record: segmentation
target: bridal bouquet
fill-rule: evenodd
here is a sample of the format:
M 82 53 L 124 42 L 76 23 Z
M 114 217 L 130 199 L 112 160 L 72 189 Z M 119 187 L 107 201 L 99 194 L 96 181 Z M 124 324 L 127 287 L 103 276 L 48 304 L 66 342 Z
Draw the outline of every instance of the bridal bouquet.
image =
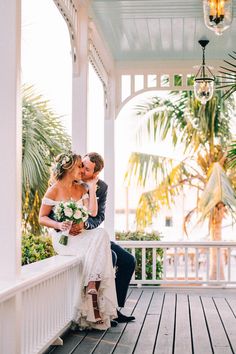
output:
M 57 221 L 61 222 L 66 221 L 70 221 L 72 226 L 72 223 L 76 223 L 78 224 L 82 222 L 84 222 L 88 219 L 89 213 L 86 207 L 82 205 L 78 202 L 72 200 L 70 201 L 64 202 L 60 202 L 55 206 L 54 211 L 54 216 Z M 61 236 L 59 243 L 64 244 L 62 245 L 67 245 L 68 241 L 68 236 L 70 229 L 71 225 Z

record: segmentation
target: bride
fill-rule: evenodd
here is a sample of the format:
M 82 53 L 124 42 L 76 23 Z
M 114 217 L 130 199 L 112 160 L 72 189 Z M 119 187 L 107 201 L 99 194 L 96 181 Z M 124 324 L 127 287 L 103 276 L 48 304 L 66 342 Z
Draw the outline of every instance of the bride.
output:
M 80 256 L 82 260 L 79 286 L 75 294 L 75 307 L 73 321 L 83 328 L 90 327 L 100 329 L 106 329 L 110 327 L 110 320 L 117 317 L 116 309 L 117 305 L 114 270 L 112 264 L 109 236 L 104 229 L 100 228 L 92 230 L 84 230 L 76 236 L 69 235 L 67 245 L 63 245 L 59 242 L 62 232 L 66 231 L 72 225 L 67 221 L 59 222 L 55 220 L 53 211 L 56 205 L 62 201 L 76 200 L 87 207 L 91 216 L 96 216 L 97 212 L 96 186 L 97 178 L 88 183 L 88 191 L 83 185 L 78 183 L 81 178 L 81 173 L 83 169 L 81 158 L 80 156 L 72 153 L 64 153 L 57 156 L 52 171 L 52 186 L 48 188 L 42 202 L 39 214 L 39 221 L 41 225 L 51 228 L 53 246 L 58 255 L 76 255 Z

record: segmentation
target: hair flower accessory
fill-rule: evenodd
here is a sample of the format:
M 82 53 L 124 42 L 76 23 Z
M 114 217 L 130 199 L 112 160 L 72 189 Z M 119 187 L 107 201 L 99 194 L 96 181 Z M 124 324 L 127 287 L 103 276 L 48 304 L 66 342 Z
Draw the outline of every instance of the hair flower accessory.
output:
M 70 162 L 70 157 L 67 155 L 62 159 L 61 164 L 62 166 L 65 165 L 69 162 Z

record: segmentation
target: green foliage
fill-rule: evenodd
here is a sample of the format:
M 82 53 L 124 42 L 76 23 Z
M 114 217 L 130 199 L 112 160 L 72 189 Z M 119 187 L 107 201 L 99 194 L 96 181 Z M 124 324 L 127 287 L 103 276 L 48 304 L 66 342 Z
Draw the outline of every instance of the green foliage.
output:
M 156 232 L 149 233 L 138 231 L 132 232 L 116 232 L 116 240 L 129 241 L 160 241 L 162 237 L 160 233 Z M 163 249 L 157 247 L 156 252 L 156 279 L 161 279 L 163 272 Z M 153 278 L 152 269 L 153 259 L 153 255 L 152 248 L 146 248 L 146 279 L 148 280 Z M 135 275 L 135 279 L 142 279 L 142 249 L 136 249 L 135 252 L 136 264 Z M 132 250 L 126 249 L 130 252 Z
M 223 168 L 229 184 L 236 188 L 236 177 L 234 172 L 227 163 L 227 151 L 232 138 L 230 119 L 235 116 L 235 103 L 233 98 L 226 101 L 222 100 L 221 93 L 216 91 L 214 97 L 203 106 L 195 99 L 191 91 L 174 92 L 173 90 L 165 100 L 155 96 L 145 104 L 137 107 L 137 120 L 143 120 L 138 131 L 139 137 L 144 136 L 154 140 L 170 138 L 172 145 L 182 144 L 185 155 L 182 161 L 166 157 L 135 152 L 130 156 L 129 163 L 125 178 L 129 185 L 134 183 L 146 189 L 150 186 L 154 186 L 152 190 L 147 190 L 141 195 L 136 213 L 137 227 L 143 229 L 152 223 L 153 219 L 165 204 L 170 207 L 174 200 L 181 192 L 184 186 L 196 189 L 199 196 L 206 187 L 214 164 L 219 163 Z M 234 162 L 235 146 L 232 146 L 231 153 L 232 164 Z M 223 202 L 230 207 L 232 202 L 227 199 Z M 210 216 L 203 211 L 204 218 Z M 194 212 L 199 212 L 197 204 Z M 217 188 L 222 189 L 222 186 L 218 183 Z M 181 78 L 176 77 L 177 82 Z
M 220 66 L 220 68 L 224 70 L 223 71 L 221 70 L 218 72 L 222 75 L 218 77 L 221 80 L 220 85 L 218 88 L 225 89 L 225 92 L 223 96 L 224 99 L 228 99 L 231 96 L 236 92 L 236 77 L 235 73 L 236 63 L 236 57 L 229 53 L 228 55 L 229 55 L 231 61 L 225 60 L 223 61 L 229 66 Z M 236 54 L 236 51 L 232 53 Z M 231 59 L 235 60 L 233 61 L 233 63 Z
M 54 157 L 60 153 L 71 148 L 71 140 L 64 128 L 59 117 L 53 112 L 49 106 L 48 101 L 45 101 L 41 96 L 36 94 L 32 87 L 23 86 L 22 114 L 22 144 L 23 148 L 22 153 L 22 224 L 23 232 L 29 232 L 40 235 L 41 229 L 38 223 L 38 216 L 41 200 L 48 186 L 48 182 L 50 174 L 50 166 Z
M 31 263 L 45 259 L 55 255 L 55 253 L 52 245 L 51 238 L 47 236 L 37 236 L 27 233 L 29 234 L 23 234 L 22 241 L 22 265 L 28 264 Z

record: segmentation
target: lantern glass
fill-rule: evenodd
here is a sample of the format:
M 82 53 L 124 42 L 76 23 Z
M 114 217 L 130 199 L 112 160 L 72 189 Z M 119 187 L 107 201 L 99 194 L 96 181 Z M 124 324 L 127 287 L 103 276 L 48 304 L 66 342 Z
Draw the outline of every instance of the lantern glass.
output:
M 217 35 L 221 35 L 223 31 L 230 27 L 231 24 L 233 19 L 233 11 L 232 0 L 203 0 L 203 8 L 205 25 L 210 29 L 214 31 Z
M 214 91 L 214 79 L 210 78 L 196 78 L 194 84 L 194 92 L 196 99 L 200 101 L 201 103 L 205 105 L 207 101 L 208 101 L 212 98 Z

